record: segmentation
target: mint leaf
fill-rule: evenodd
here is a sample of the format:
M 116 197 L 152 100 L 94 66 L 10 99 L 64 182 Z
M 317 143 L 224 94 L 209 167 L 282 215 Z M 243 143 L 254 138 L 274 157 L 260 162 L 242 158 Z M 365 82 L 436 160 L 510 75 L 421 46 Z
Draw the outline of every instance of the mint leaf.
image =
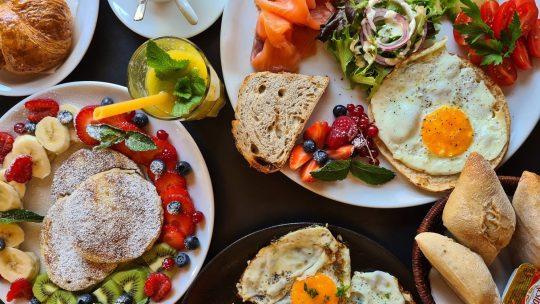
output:
M 190 83 L 190 79 L 186 76 L 179 78 L 175 86 L 173 94 L 174 96 L 185 99 L 190 99 L 192 96 L 192 89 Z
M 127 137 L 125 141 L 126 146 L 131 150 L 139 152 L 140 151 L 147 151 L 156 150 L 157 146 L 151 138 L 147 135 L 143 133 L 134 131 L 127 131 Z
M 171 112 L 172 116 L 179 117 L 183 117 L 191 113 L 202 101 L 202 96 L 193 96 L 192 98 L 188 100 L 184 100 L 176 101 Z
M 383 184 L 391 180 L 395 177 L 395 173 L 387 169 L 380 167 L 368 164 L 358 161 L 352 161 L 350 167 L 351 173 L 356 177 L 370 185 L 378 185 Z
M 149 40 L 147 44 L 146 51 L 146 57 L 148 66 L 154 68 L 159 79 L 160 78 L 165 78 L 173 76 L 174 73 L 185 69 L 189 64 L 189 60 L 175 60 L 171 58 L 169 54 L 158 46 L 153 40 Z
M 43 221 L 44 217 L 31 211 L 22 209 L 17 209 L 1 212 L 0 213 L 0 224 L 5 224 L 21 222 L 32 222 L 39 223 Z
M 90 137 L 100 141 L 100 145 L 96 146 L 95 149 L 104 149 L 121 142 L 124 140 L 126 135 L 124 131 L 106 124 L 102 124 L 94 125 L 90 124 L 86 126 L 86 130 Z
M 316 170 L 311 172 L 310 174 L 317 179 L 324 181 L 333 181 L 342 180 L 346 178 L 348 174 L 350 165 L 351 165 L 351 160 L 336 160 L 334 161 L 330 161 L 320 168 Z
M 197 68 L 194 68 L 191 73 L 191 87 L 194 95 L 203 96 L 206 91 L 206 83 L 204 79 L 203 79 L 199 76 L 199 72 Z

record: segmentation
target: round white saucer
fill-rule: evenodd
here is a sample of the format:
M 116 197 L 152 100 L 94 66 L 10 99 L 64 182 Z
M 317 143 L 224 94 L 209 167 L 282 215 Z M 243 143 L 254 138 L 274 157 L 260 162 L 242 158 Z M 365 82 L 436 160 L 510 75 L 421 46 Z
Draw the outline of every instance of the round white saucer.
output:
M 140 21 L 134 21 L 133 17 L 139 2 L 135 0 L 108 0 L 109 4 L 116 15 L 127 27 L 138 34 L 147 38 L 155 38 L 165 36 L 171 36 L 187 38 L 197 35 L 211 26 L 219 17 L 222 13 L 227 0 L 188 0 L 198 16 L 199 20 L 196 25 L 191 25 L 184 17 L 178 9 L 174 1 L 160 2 L 149 0 L 147 4 L 144 19 Z

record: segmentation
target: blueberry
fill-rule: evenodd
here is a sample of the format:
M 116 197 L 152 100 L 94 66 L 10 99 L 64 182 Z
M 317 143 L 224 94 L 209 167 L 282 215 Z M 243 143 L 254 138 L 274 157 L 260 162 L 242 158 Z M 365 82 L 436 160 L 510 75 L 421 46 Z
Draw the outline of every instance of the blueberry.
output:
M 154 175 L 159 176 L 165 172 L 166 168 L 165 162 L 159 159 L 155 159 L 157 160 L 153 160 L 150 164 L 150 170 Z
M 2 239 L 0 239 L 0 251 L 4 250 L 6 246 L 6 245 L 5 241 Z
M 73 120 L 73 114 L 69 111 L 65 110 L 61 110 L 63 111 L 58 112 L 57 117 L 59 121 L 63 124 L 68 124 L 72 122 Z
M 336 105 L 333 109 L 333 115 L 336 117 L 343 116 L 347 114 L 347 108 L 345 106 L 341 105 Z
M 183 267 L 184 267 L 190 263 L 190 259 L 188 255 L 185 253 L 177 253 L 174 258 L 176 266 L 180 268 Z
M 127 293 L 122 293 L 117 299 L 115 303 L 118 304 L 133 304 L 134 300 L 131 294 Z
M 324 166 L 327 163 L 328 159 L 328 154 L 323 150 L 318 150 L 313 153 L 313 158 L 320 166 Z
M 187 250 L 192 250 L 197 249 L 200 245 L 199 239 L 195 236 L 189 236 L 184 240 L 184 244 Z
M 77 304 L 93 304 L 97 301 L 94 295 L 92 294 L 83 294 L 78 297 Z
M 137 127 L 144 128 L 149 122 L 148 116 L 146 114 L 139 112 L 138 112 L 133 116 L 132 121 Z
M 30 122 L 26 122 L 25 125 L 25 131 L 30 134 L 34 134 L 35 133 L 36 125 L 35 123 Z
M 177 163 L 176 168 L 177 173 L 183 176 L 187 175 L 192 169 L 191 165 L 187 162 L 185 161 L 181 161 Z
M 167 206 L 167 212 L 170 214 L 175 215 L 180 213 L 181 211 L 182 213 L 182 205 L 180 202 L 176 201 L 171 201 Z
M 41 304 L 41 303 L 36 297 L 32 297 L 29 303 L 32 304 Z
M 106 98 L 102 99 L 101 104 L 102 106 L 109 105 L 113 104 L 114 102 L 114 100 L 113 99 L 109 97 L 104 97 Z
M 304 141 L 303 146 L 303 150 L 307 153 L 311 153 L 315 152 L 316 148 L 316 145 L 314 141 L 310 139 L 308 139 Z

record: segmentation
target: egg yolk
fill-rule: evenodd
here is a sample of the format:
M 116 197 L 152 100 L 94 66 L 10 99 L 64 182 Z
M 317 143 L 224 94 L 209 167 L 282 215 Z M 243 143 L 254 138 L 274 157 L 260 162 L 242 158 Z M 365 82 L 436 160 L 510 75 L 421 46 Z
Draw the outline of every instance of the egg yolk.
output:
M 336 294 L 337 292 L 337 287 L 333 280 L 325 274 L 317 273 L 317 274 L 295 281 L 292 287 L 291 294 L 291 304 L 338 304 L 339 299 Z
M 444 106 L 426 115 L 422 124 L 421 135 L 424 144 L 431 153 L 441 157 L 452 157 L 461 154 L 466 151 L 471 144 L 473 139 L 473 129 L 467 115 L 461 110 L 456 108 Z

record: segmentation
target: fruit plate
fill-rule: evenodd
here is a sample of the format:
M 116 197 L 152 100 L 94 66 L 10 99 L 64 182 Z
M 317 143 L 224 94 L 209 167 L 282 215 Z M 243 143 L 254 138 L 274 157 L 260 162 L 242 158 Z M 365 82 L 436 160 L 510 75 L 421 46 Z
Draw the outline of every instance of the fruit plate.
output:
M 378 208 L 391 208 L 413 206 L 433 202 L 444 194 L 424 192 L 411 184 L 400 174 L 390 182 L 381 186 L 369 186 L 351 177 L 341 182 L 328 183 L 320 182 L 309 184 L 301 182 L 299 173 L 287 169 L 281 170 L 285 175 L 305 188 L 328 198 L 353 205 Z M 221 58 L 224 80 L 232 106 L 236 108 L 238 90 L 245 76 L 254 71 L 250 63 L 257 13 L 254 0 L 230 0 L 223 13 L 221 33 Z M 540 96 L 540 74 L 537 70 L 538 60 L 530 71 L 520 71 L 518 81 L 511 87 L 503 89 L 509 104 L 512 122 L 509 147 L 505 160 L 512 156 L 526 139 L 540 118 L 540 103 L 535 102 L 534 96 Z M 324 96 L 319 102 L 306 126 L 310 126 L 315 121 L 323 120 L 333 122 L 332 108 L 337 104 L 358 103 L 368 106 L 360 89 L 351 90 L 332 54 L 326 51 L 322 43 L 318 43 L 317 54 L 303 61 L 300 66 L 300 73 L 310 75 L 329 75 L 330 83 Z M 449 52 L 463 54 L 458 48 L 453 38 L 451 22 L 445 18 L 440 32 L 437 38 L 449 37 L 447 45 Z M 380 156 L 381 166 L 392 169 L 391 165 Z
M 74 70 L 82 59 L 89 46 L 93 36 L 97 20 L 99 8 L 99 1 L 66 0 L 72 12 L 74 24 L 73 41 L 71 52 L 64 62 L 54 69 L 47 72 L 34 75 L 16 75 L 4 71 L 0 71 L 0 95 L 9 96 L 26 96 L 58 84 Z
M 170 134 L 169 138 L 171 142 L 177 149 L 181 159 L 190 163 L 194 172 L 186 177 L 189 192 L 197 209 L 203 212 L 206 220 L 198 225 L 196 235 L 200 239 L 201 246 L 197 250 L 189 252 L 191 260 L 190 265 L 176 272 L 172 279 L 173 288 L 170 294 L 162 303 L 174 303 L 180 299 L 200 270 L 205 259 L 211 240 L 214 221 L 214 199 L 211 181 L 206 164 L 195 142 L 183 125 L 179 123 L 163 121 L 151 118 L 147 131 L 154 133 L 161 128 Z M 98 82 L 75 82 L 56 86 L 38 93 L 20 102 L 0 118 L 0 130 L 6 130 L 11 133 L 14 123 L 25 120 L 25 113 L 23 104 L 28 100 L 38 97 L 52 98 L 61 103 L 69 103 L 80 106 L 98 104 L 105 97 L 110 97 L 118 101 L 130 99 L 127 88 L 113 84 Z M 45 216 L 50 205 L 50 187 L 54 171 L 73 148 L 58 156 L 51 162 L 53 173 L 43 180 L 34 178 L 27 185 L 27 191 L 23 200 L 23 207 Z M 40 234 L 41 224 L 29 223 L 22 223 L 21 225 L 27 237 L 20 247 L 24 251 L 31 251 L 40 256 Z M 0 299 L 6 303 L 6 296 L 10 284 L 3 280 L 0 283 Z M 11 303 L 26 303 L 26 301 L 19 300 Z M 44 267 L 41 267 L 41 272 L 45 271 Z
M 315 223 L 291 223 L 270 227 L 250 234 L 236 241 L 221 252 L 208 263 L 187 292 L 182 304 L 203 303 L 207 304 L 236 303 L 241 302 L 237 296 L 236 284 L 239 280 L 249 260 L 253 258 L 261 248 L 270 244 L 270 242 L 290 232 L 313 225 L 324 225 Z M 341 236 L 344 243 L 349 247 L 352 266 L 352 271 L 371 271 L 378 270 L 385 271 L 396 277 L 404 288 L 413 294 L 418 303 L 418 299 L 415 293 L 414 282 L 410 271 L 393 255 L 383 247 L 369 238 L 350 230 L 332 225 L 327 225 L 329 229 L 335 237 Z

